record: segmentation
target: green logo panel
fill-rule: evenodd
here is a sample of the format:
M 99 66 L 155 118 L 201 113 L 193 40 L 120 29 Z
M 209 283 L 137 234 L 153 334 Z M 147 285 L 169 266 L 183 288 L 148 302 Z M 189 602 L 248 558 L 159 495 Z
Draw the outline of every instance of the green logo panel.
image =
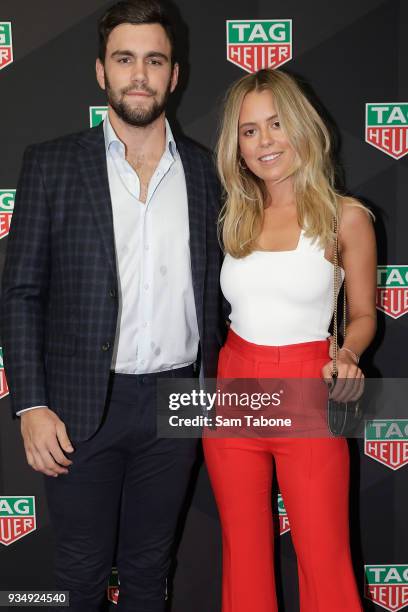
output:
M 0 46 L 11 46 L 11 24 L 8 22 L 0 22 Z
M 5 189 L 1 190 L 0 188 L 0 212 L 12 212 L 14 208 L 14 205 L 16 190 L 12 189 L 8 190 Z
M 251 20 L 243 21 L 239 20 L 235 21 L 231 20 L 227 22 L 228 40 L 228 44 L 278 44 L 291 43 L 291 20 Z
M 407 127 L 408 125 L 408 103 L 379 103 L 377 104 L 367 103 L 367 126 L 370 127 L 379 126 L 394 127 L 398 126 Z
M 377 288 L 385 288 L 408 287 L 408 265 L 390 265 L 386 266 L 377 266 Z
M 108 110 L 108 106 L 91 106 L 89 109 L 90 123 L 90 127 L 96 127 L 103 121 Z
M 8 497 L 0 497 L 0 517 L 25 516 L 30 516 L 34 515 L 34 497 L 30 496 L 26 497 L 6 496 Z
M 378 419 L 373 421 L 367 421 L 365 433 L 366 440 L 379 441 L 391 441 L 398 440 L 403 441 L 408 440 L 408 419 L 402 419 L 390 420 L 386 419 L 382 420 Z

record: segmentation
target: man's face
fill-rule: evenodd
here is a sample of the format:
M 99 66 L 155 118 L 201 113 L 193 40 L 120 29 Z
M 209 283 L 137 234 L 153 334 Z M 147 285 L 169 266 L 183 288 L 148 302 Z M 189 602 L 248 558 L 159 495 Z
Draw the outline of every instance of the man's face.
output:
M 149 125 L 164 112 L 169 95 L 176 88 L 178 77 L 178 65 L 171 66 L 171 45 L 164 28 L 158 24 L 145 24 L 141 25 L 121 24 L 112 30 L 108 38 L 104 66 L 98 58 L 96 65 L 97 80 L 102 89 L 106 90 L 108 103 L 115 113 L 125 122 L 133 126 L 142 127 Z

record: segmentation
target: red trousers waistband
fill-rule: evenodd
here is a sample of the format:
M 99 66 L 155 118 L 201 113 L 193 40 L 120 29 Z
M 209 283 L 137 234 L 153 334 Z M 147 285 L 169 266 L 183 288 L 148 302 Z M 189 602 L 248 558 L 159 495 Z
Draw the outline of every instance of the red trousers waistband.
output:
M 239 351 L 254 359 L 260 359 L 272 362 L 294 362 L 313 359 L 327 358 L 329 350 L 329 340 L 315 341 L 279 346 L 261 345 L 249 342 L 245 340 L 234 332 L 233 330 L 229 329 L 226 344 L 230 349 Z

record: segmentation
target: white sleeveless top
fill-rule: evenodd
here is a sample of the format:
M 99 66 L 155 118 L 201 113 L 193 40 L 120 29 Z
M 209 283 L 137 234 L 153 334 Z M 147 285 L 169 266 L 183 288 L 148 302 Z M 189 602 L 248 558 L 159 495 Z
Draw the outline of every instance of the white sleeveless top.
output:
M 278 346 L 326 339 L 329 335 L 328 330 L 333 312 L 333 286 L 334 266 L 324 256 L 324 250 L 315 242 L 305 236 L 302 229 L 296 250 L 286 251 L 255 251 L 246 257 L 238 259 L 226 254 L 221 271 L 221 287 L 224 295 L 231 305 L 231 329 L 243 339 L 256 344 Z M 342 280 L 345 273 L 341 268 Z

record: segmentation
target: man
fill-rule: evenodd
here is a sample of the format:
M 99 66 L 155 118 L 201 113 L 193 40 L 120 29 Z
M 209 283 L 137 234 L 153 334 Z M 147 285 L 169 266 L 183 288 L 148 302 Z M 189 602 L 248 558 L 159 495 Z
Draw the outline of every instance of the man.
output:
M 215 230 L 220 191 L 209 157 L 185 138 L 175 141 L 165 115 L 166 101 L 177 85 L 179 68 L 174 55 L 174 35 L 164 9 L 158 0 L 121 1 L 108 10 L 99 23 L 100 51 L 96 66 L 97 81 L 107 94 L 108 116 L 100 127 L 27 148 L 20 178 L 3 277 L 2 338 L 13 412 L 21 417 L 21 428 L 28 464 L 45 475 L 47 499 L 56 537 L 56 588 L 70 591 L 71 610 L 92 612 L 100 609 L 117 544 L 117 562 L 120 581 L 119 611 L 156 612 L 164 610 L 171 544 L 197 448 L 194 440 L 159 439 L 156 435 L 156 380 L 161 377 L 191 377 L 198 368 L 207 376 L 215 376 L 218 350 L 222 342 L 221 301 L 218 283 L 220 256 Z

